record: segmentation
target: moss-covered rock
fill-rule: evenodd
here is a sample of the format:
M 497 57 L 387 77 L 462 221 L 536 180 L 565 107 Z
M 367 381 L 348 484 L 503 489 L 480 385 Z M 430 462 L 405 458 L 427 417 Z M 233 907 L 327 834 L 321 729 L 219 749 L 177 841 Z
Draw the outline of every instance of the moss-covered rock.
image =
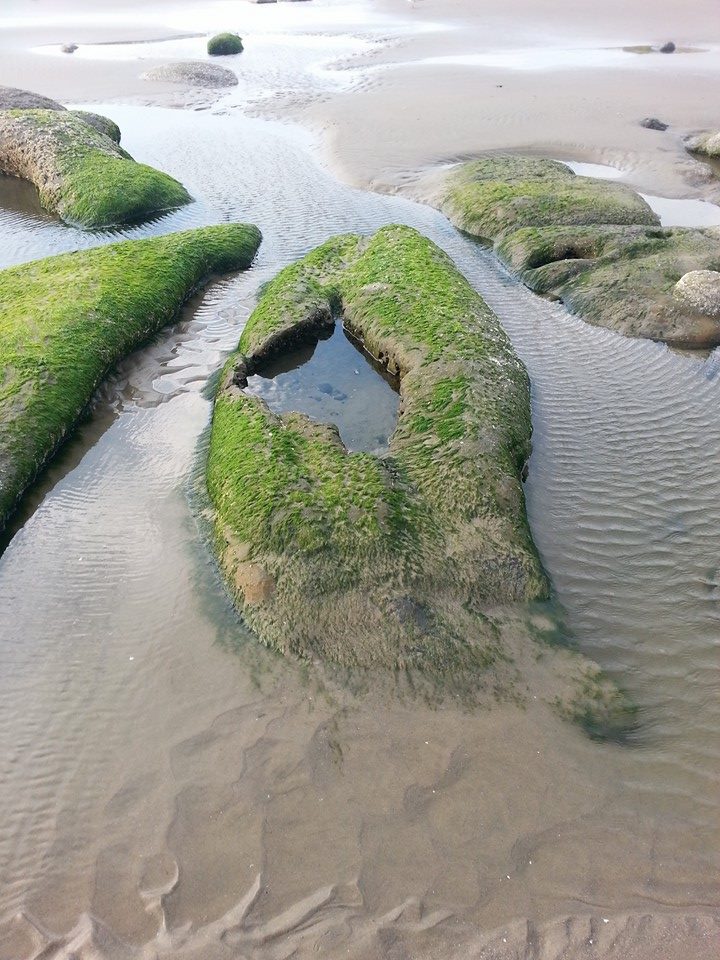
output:
M 685 139 L 685 146 L 688 151 L 703 156 L 715 159 L 720 158 L 720 131 L 704 131 L 706 132 L 689 137 Z
M 102 115 L 93 112 L 81 110 L 72 110 L 72 114 L 80 119 L 87 124 L 100 132 L 117 144 L 121 142 L 121 132 L 119 126 L 112 120 Z
M 208 486 L 215 509 L 219 556 L 238 605 L 262 641 L 285 652 L 320 657 L 345 665 L 417 667 L 442 677 L 485 668 L 506 655 L 485 615 L 489 607 L 545 596 L 548 587 L 528 530 L 520 475 L 529 454 L 531 429 L 528 378 L 495 316 L 436 245 L 409 228 L 394 225 L 365 240 L 355 235 L 335 238 L 285 270 L 267 286 L 241 337 L 240 354 L 229 362 L 216 397 L 208 467 Z M 260 399 L 242 391 L 248 375 L 301 339 L 312 340 L 339 315 L 369 352 L 401 377 L 401 414 L 386 457 L 346 451 L 335 428 L 293 413 L 275 416 Z
M 674 292 L 675 285 L 687 271 L 717 270 L 720 259 L 720 235 L 717 230 L 662 229 L 655 214 L 638 194 L 622 185 L 576 175 L 561 163 L 546 159 L 508 155 L 490 155 L 430 176 L 422 186 L 421 197 L 441 209 L 457 227 L 493 245 L 496 252 L 533 291 L 557 298 L 589 323 L 606 326 L 624 335 L 650 338 L 689 348 L 704 348 L 720 344 L 720 320 Z
M 41 109 L 62 112 L 66 111 L 65 107 L 60 103 L 49 98 L 23 89 L 0 86 L 0 111 L 13 110 Z M 117 144 L 120 144 L 121 132 L 118 126 L 109 118 L 93 112 L 81 110 L 69 111 L 84 122 L 107 136 Z
M 488 155 L 451 169 L 442 177 L 436 197 L 437 205 L 457 227 L 485 241 L 492 242 L 519 228 L 564 224 L 582 225 L 595 224 L 658 224 L 658 219 L 642 198 L 626 186 L 598 179 L 578 176 L 562 163 L 547 159 L 509 155 Z
M 102 229 L 144 220 L 187 203 L 191 198 L 183 186 L 165 173 L 136 162 L 110 138 L 69 111 L 34 110 L 0 111 L 0 172 L 31 181 L 38 189 L 41 203 L 47 210 L 57 213 L 65 222 L 89 229 Z
M 76 424 L 98 386 L 115 364 L 175 317 L 183 301 L 211 275 L 248 267 L 261 239 L 256 227 L 233 223 L 138 241 L 129 241 L 32 262 L 0 272 L 0 529 L 27 486 Z
M 605 326 L 626 335 L 650 338 L 686 348 L 706 348 L 720 343 L 720 317 L 712 301 L 678 295 L 677 284 L 690 271 L 720 271 L 720 232 L 716 227 L 703 230 L 633 226 L 523 228 L 503 238 L 496 246 L 497 253 L 531 289 L 557 298 L 589 323 Z
M 241 37 L 237 33 L 225 32 L 216 35 L 209 39 L 207 45 L 207 51 L 209 55 L 216 56 L 222 56 L 240 54 L 243 50 L 243 45 Z

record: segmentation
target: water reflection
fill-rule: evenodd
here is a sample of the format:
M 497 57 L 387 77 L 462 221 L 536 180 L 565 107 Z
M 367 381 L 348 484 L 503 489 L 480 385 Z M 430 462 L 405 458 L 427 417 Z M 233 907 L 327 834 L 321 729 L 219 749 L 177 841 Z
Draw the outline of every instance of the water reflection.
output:
M 263 398 L 273 412 L 299 411 L 317 421 L 335 423 L 348 450 L 381 454 L 387 450 L 389 439 L 395 427 L 399 404 L 399 380 L 387 372 L 338 321 L 327 337 L 312 344 L 305 344 L 265 365 L 259 373 L 249 378 L 248 391 Z

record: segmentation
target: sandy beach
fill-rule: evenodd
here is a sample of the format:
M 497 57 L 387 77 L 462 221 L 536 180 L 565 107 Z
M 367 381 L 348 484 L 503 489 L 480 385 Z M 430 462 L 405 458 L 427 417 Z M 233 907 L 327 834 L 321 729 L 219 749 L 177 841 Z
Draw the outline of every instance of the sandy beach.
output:
M 176 326 L 127 360 L 98 397 L 94 413 L 29 499 L 0 562 L 0 748 L 0 960 L 277 960 L 349 957 L 357 960 L 708 960 L 716 955 L 720 925 L 716 846 L 718 821 L 717 602 L 717 357 L 690 358 L 582 323 L 509 279 L 493 259 L 428 206 L 424 178 L 438 166 L 493 149 L 613 167 L 619 179 L 654 197 L 720 202 L 720 177 L 684 150 L 683 136 L 719 125 L 720 23 L 716 0 L 606 0 L 311 0 L 307 3 L 187 2 L 183 0 L 6 0 L 0 12 L 0 83 L 102 111 L 118 122 L 131 155 L 181 179 L 197 202 L 156 222 L 109 236 L 81 232 L 45 215 L 22 188 L 0 213 L 2 266 L 107 242 L 238 219 L 256 222 L 265 235 L 256 267 L 191 300 Z M 631 744 L 595 743 L 528 692 L 521 707 L 508 701 L 475 711 L 370 680 L 363 686 L 261 651 L 239 626 L 209 555 L 199 478 L 211 412 L 208 385 L 237 341 L 261 283 L 334 233 L 367 232 L 392 221 L 408 222 L 441 244 L 496 312 L 529 372 L 533 393 L 534 450 L 526 493 L 530 525 L 555 589 L 546 617 L 561 610 L 580 647 L 638 699 L 644 726 Z M 142 80 L 143 72 L 170 59 L 202 58 L 208 33 L 237 29 L 247 41 L 231 92 Z M 664 133 L 639 126 L 646 116 L 669 124 Z

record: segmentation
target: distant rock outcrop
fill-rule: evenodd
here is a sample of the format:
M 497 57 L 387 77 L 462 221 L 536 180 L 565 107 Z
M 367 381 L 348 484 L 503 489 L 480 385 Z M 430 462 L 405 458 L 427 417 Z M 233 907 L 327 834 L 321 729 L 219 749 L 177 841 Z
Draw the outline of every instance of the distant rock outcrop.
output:
M 190 86 L 209 88 L 219 88 L 233 86 L 238 84 L 238 77 L 226 67 L 202 61 L 179 61 L 158 65 L 151 68 L 142 75 L 142 79 L 180 83 Z

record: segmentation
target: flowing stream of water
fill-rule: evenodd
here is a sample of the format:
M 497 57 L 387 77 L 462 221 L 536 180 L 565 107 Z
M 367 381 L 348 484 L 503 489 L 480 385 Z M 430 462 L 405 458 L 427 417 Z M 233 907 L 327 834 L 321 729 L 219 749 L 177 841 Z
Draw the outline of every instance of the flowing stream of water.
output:
M 124 146 L 138 159 L 163 168 L 184 182 L 198 202 L 155 223 L 121 233 L 134 237 L 229 220 L 254 221 L 265 234 L 257 263 L 248 273 L 218 281 L 186 306 L 178 323 L 124 362 L 99 395 L 94 412 L 34 491 L 0 560 L 0 959 L 30 957 L 75 926 L 76 948 L 120 957 L 115 938 L 173 957 L 289 956 L 289 949 L 367 956 L 387 942 L 450 953 L 473 928 L 502 929 L 518 917 L 544 919 L 585 910 L 703 911 L 718 900 L 711 842 L 718 815 L 720 711 L 715 670 L 720 629 L 720 438 L 718 358 L 693 358 L 587 325 L 519 287 L 486 251 L 458 234 L 438 212 L 400 199 L 343 187 L 313 159 L 313 140 L 294 128 L 221 110 L 198 112 L 109 104 L 94 106 L 121 124 Z M 353 694 L 259 648 L 237 623 L 206 545 L 200 488 L 210 404 L 206 385 L 236 342 L 261 282 L 336 232 L 369 232 L 391 221 L 415 225 L 444 248 L 500 317 L 529 371 L 533 388 L 534 449 L 526 491 L 532 531 L 579 646 L 622 682 L 641 706 L 642 730 L 632 747 L 595 743 L 540 709 L 504 705 L 472 714 L 446 703 L 436 707 L 375 691 Z M 18 192 L 0 215 L 1 266 L 118 238 L 83 234 L 38 214 Z M 62 938 L 47 956 L 72 956 Z

